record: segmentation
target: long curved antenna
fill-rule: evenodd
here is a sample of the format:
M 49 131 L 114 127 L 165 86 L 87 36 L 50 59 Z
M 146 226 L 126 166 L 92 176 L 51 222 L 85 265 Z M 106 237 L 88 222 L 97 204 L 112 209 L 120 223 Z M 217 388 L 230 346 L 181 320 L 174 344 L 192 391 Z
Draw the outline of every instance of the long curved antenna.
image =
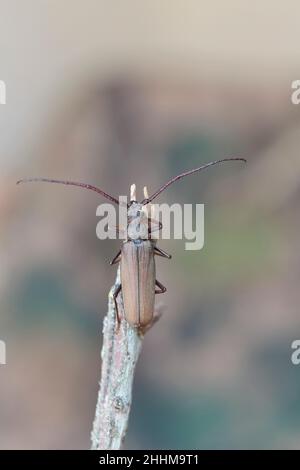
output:
M 100 189 L 92 185 L 78 182 L 69 181 L 44 178 L 30 178 L 26 179 L 22 179 L 18 181 L 17 180 L 17 184 L 31 182 L 44 182 L 61 184 L 66 185 L 70 185 L 80 187 L 91 190 L 103 196 L 107 199 L 119 205 L 119 200 L 118 200 L 112 196 L 111 196 Z
M 169 186 L 178 180 L 192 174 L 196 172 L 201 171 L 211 166 L 221 163 L 229 161 L 242 161 L 246 163 L 247 161 L 246 159 L 242 158 L 224 158 L 226 159 L 217 160 L 201 166 L 197 168 L 187 171 L 174 177 L 166 183 L 148 198 L 144 199 L 142 202 L 143 205 L 147 204 L 152 201 Z

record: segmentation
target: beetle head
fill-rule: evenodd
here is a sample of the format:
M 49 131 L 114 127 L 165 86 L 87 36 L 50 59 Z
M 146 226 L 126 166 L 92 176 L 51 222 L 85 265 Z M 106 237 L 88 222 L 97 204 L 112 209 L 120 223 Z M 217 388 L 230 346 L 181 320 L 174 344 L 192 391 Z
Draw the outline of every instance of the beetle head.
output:
M 147 213 L 144 208 L 142 204 L 135 201 L 131 201 L 130 205 L 127 212 L 128 222 L 127 233 L 129 239 L 137 240 L 138 239 L 148 239 L 148 218 Z

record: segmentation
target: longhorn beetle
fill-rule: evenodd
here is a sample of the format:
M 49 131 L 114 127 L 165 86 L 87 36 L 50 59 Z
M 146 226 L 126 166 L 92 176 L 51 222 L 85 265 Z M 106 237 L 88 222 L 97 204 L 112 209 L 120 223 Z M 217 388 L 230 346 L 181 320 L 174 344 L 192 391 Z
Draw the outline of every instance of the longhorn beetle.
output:
M 120 250 L 110 263 L 112 265 L 121 262 L 120 283 L 113 295 L 118 323 L 120 324 L 117 302 L 117 298 L 122 290 L 123 297 L 125 318 L 131 326 L 143 331 L 152 325 L 154 318 L 154 302 L 155 294 L 166 293 L 166 288 L 156 279 L 155 262 L 154 255 L 170 259 L 171 256 L 156 246 L 156 240 L 151 237 L 151 232 L 162 229 L 162 224 L 148 217 L 143 208 L 149 204 L 174 182 L 192 174 L 217 164 L 229 161 L 247 161 L 242 158 L 226 158 L 221 160 L 217 160 L 180 174 L 171 179 L 150 196 L 145 191 L 145 199 L 140 202 L 136 202 L 135 189 L 132 189 L 131 200 L 127 207 L 127 237 Z M 47 182 L 82 187 L 96 192 L 116 204 L 120 204 L 119 200 L 96 187 L 89 184 L 77 182 L 43 178 L 20 179 L 16 184 L 27 182 Z M 138 227 L 138 231 L 128 229 L 132 227 Z

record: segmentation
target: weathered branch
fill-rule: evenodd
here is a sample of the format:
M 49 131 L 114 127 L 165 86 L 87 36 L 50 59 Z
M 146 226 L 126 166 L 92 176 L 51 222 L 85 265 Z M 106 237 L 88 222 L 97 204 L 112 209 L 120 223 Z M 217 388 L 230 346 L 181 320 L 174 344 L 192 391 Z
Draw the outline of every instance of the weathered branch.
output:
M 103 324 L 103 343 L 101 355 L 102 361 L 102 372 L 93 428 L 91 436 L 92 444 L 92 450 L 104 450 L 120 449 L 126 433 L 131 405 L 132 395 L 132 387 L 136 364 L 140 353 L 142 341 L 142 337 L 135 328 L 131 327 L 124 318 L 124 311 L 122 295 L 118 295 L 118 309 L 121 319 L 121 323 L 118 327 L 113 296 L 113 294 L 120 283 L 120 271 L 119 268 L 114 286 L 111 289 L 109 294 L 108 311 Z

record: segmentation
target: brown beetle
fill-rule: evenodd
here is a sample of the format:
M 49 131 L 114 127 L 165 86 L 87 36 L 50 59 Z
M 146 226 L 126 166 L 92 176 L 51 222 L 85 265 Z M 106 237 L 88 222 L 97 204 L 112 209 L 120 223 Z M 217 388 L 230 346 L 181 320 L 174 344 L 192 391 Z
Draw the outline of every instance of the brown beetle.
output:
M 154 295 L 166 292 L 166 288 L 156 279 L 155 262 L 154 255 L 170 259 L 171 256 L 156 246 L 156 240 L 151 237 L 151 233 L 162 228 L 161 223 L 149 218 L 143 209 L 146 205 L 150 203 L 171 184 L 184 177 L 219 163 L 230 161 L 247 161 L 242 158 L 227 158 L 212 162 L 180 174 L 168 181 L 149 197 L 146 195 L 145 199 L 140 203 L 135 200 L 135 190 L 127 207 L 127 238 L 124 242 L 121 249 L 109 264 L 121 263 L 121 282 L 114 293 L 114 298 L 118 322 L 120 323 L 117 305 L 117 298 L 121 291 L 123 295 L 125 318 L 130 325 L 141 330 L 145 330 L 153 323 L 154 315 Z M 17 184 L 25 182 L 47 182 L 82 187 L 96 192 L 112 202 L 120 204 L 119 200 L 92 185 L 78 182 L 42 178 L 20 179 Z

